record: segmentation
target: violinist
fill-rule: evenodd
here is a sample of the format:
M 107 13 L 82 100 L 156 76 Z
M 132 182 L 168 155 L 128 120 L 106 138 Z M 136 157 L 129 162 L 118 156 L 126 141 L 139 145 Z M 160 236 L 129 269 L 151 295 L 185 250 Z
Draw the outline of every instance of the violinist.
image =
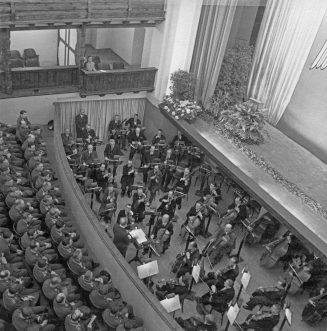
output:
M 237 196 L 232 204 L 228 206 L 227 214 L 233 211 L 234 209 L 236 212 L 236 217 L 232 220 L 229 221 L 229 225 L 230 224 L 233 226 L 237 224 L 240 224 L 248 215 L 248 213 L 246 205 L 248 201 L 248 199 L 244 198 L 242 199 L 241 197 Z
M 103 193 L 102 202 L 103 203 L 112 203 L 117 201 L 117 192 L 114 188 L 114 187 L 112 183 L 109 183 L 107 187 L 105 189 Z
M 204 189 L 203 195 L 203 199 L 206 200 L 206 197 L 210 196 L 213 200 L 213 201 L 217 206 L 221 198 L 221 193 L 220 189 L 216 187 L 214 183 L 212 183 Z
M 79 162 L 79 161 L 81 157 L 81 156 L 78 151 L 77 147 L 74 143 L 72 146 L 71 144 L 70 150 L 71 154 L 69 155 L 67 155 L 68 162 L 71 164 L 75 164 L 74 165 Z
M 113 119 L 109 122 L 108 131 L 108 136 L 111 137 L 112 135 L 114 136 L 116 132 L 122 129 L 122 124 L 119 118 L 119 115 L 115 114 Z
M 125 124 L 125 125 L 129 127 L 129 129 L 133 131 L 134 130 L 138 127 L 142 126 L 141 125 L 141 122 L 139 118 L 138 119 L 138 114 L 134 114 L 134 116 L 127 120 Z
M 203 208 L 202 203 L 198 202 L 194 205 L 194 206 L 190 208 L 186 215 L 187 218 L 185 222 L 183 223 L 181 227 L 181 232 L 183 227 L 188 226 L 194 233 L 196 235 L 199 233 L 200 229 L 204 227 L 204 221 Z
M 157 297 L 160 301 L 165 299 L 167 295 L 173 293 L 180 296 L 180 298 L 184 296 L 185 297 L 188 293 L 188 291 L 189 285 L 187 280 L 186 277 L 181 277 L 176 280 L 162 280 L 157 283 L 155 293 Z
M 245 309 L 249 310 L 253 310 L 257 305 L 270 307 L 274 305 L 275 304 L 279 304 L 285 293 L 286 289 L 286 282 L 280 281 L 278 281 L 276 285 L 277 286 L 264 287 L 260 287 L 252 293 L 252 294 L 249 300 L 243 307 Z
M 151 171 L 150 169 L 149 178 L 149 184 L 148 189 L 150 193 L 150 197 L 149 199 L 150 205 L 154 199 L 157 192 L 158 191 L 159 191 L 162 175 L 158 165 L 155 165 L 153 169 Z
M 113 137 L 111 137 L 109 141 L 109 144 L 106 145 L 104 152 L 104 156 L 105 162 L 109 164 L 109 160 L 113 160 L 115 156 L 119 155 L 123 155 L 122 154 L 118 145 Z M 117 164 L 118 163 L 114 162 L 113 167 L 113 177 L 115 177 L 117 172 Z
M 89 144 L 93 144 L 93 146 L 95 146 L 96 138 L 97 140 L 96 134 L 94 130 L 95 129 L 92 129 L 90 124 L 87 124 L 86 127 L 86 129 L 83 134 L 83 141 Z
M 320 288 L 316 296 L 309 299 L 308 302 L 304 308 L 302 312 L 302 320 L 309 324 L 313 325 L 318 322 L 320 321 L 327 316 L 327 293 L 326 288 L 322 287 L 324 288 Z
M 104 163 L 102 163 L 99 168 L 95 170 L 94 176 L 94 180 L 97 184 L 102 190 L 103 191 L 105 190 L 107 186 L 111 176 L 110 171 L 106 170 L 106 167 Z M 96 190 L 95 192 L 96 198 L 99 203 L 101 203 L 100 198 L 100 190 Z
M 172 152 L 172 149 L 168 149 L 165 155 L 164 153 L 161 157 L 161 164 L 162 162 L 164 167 L 163 174 L 161 184 L 161 185 L 163 188 L 163 190 L 168 190 L 168 186 L 170 183 L 173 177 L 173 170 L 171 166 L 174 165 L 175 165 L 176 159 Z
M 161 155 L 166 144 L 166 139 L 164 135 L 162 134 L 162 130 L 160 129 L 159 128 L 157 133 L 152 140 L 152 144 L 155 145 L 157 145 L 159 148 L 159 154 Z
M 128 226 L 130 227 L 134 225 L 135 221 L 134 214 L 132 210 L 132 207 L 130 203 L 128 203 L 127 205 L 126 203 L 125 209 L 120 210 L 117 217 L 117 222 L 121 217 L 125 217 L 126 218 L 128 222 Z
M 74 142 L 73 137 L 68 128 L 66 128 L 64 133 L 61 134 L 62 142 L 66 153 L 70 153 L 71 149 L 71 144 L 72 146 Z
M 175 186 L 175 190 L 177 187 L 182 189 L 182 193 L 186 194 L 187 195 L 189 191 L 191 183 L 191 177 L 189 168 L 185 168 L 182 176 L 177 182 Z M 176 199 L 176 204 L 178 207 L 178 209 L 181 209 L 182 201 L 182 197 L 180 197 Z
M 197 304 L 196 308 L 197 312 L 201 315 L 205 315 L 208 313 L 207 309 L 207 305 L 211 306 L 213 310 L 223 313 L 228 309 L 229 302 L 233 300 L 235 293 L 234 287 L 234 283 L 231 279 L 227 279 L 224 283 L 224 287 L 218 291 L 215 285 L 211 285 L 210 291 L 201 297 L 196 297 Z
M 236 236 L 233 231 L 232 229 L 232 225 L 230 224 L 226 224 L 224 228 L 220 228 L 213 236 L 213 237 L 210 241 L 211 245 L 207 253 L 213 265 L 217 264 L 223 256 L 225 254 L 230 254 L 233 249 L 235 248 Z
M 158 245 L 161 246 L 158 250 L 159 251 L 160 250 L 162 254 L 167 250 L 170 244 L 171 238 L 174 232 L 173 228 L 173 224 L 170 219 L 169 215 L 165 214 L 163 216 L 158 218 L 152 230 L 151 239 L 155 239 L 158 241 Z
M 160 206 L 156 209 L 162 214 L 160 215 L 167 214 L 172 218 L 174 216 L 176 207 L 176 200 L 174 197 L 174 193 L 173 191 L 169 191 L 168 194 L 164 195 L 163 197 L 159 199 L 159 202 L 161 202 Z
M 171 143 L 171 147 L 177 146 L 176 145 L 181 143 L 185 145 L 186 145 L 190 142 L 189 141 L 181 132 L 182 131 L 178 131 L 176 136 L 173 139 Z
M 189 247 L 183 255 L 182 259 L 182 263 L 179 268 L 176 274 L 176 277 L 179 278 L 187 273 L 192 274 L 192 272 L 193 266 L 197 264 L 199 260 L 200 254 L 197 244 L 194 240 L 189 245 Z
M 228 279 L 235 281 L 239 273 L 238 260 L 236 257 L 232 257 L 231 259 L 230 257 L 230 262 L 225 268 L 221 269 L 219 269 L 215 272 L 209 272 L 204 278 L 204 282 L 210 287 L 211 285 L 215 285 L 218 290 L 224 287 L 224 282 Z
M 141 129 L 140 127 L 136 127 L 134 132 L 132 132 L 129 136 L 129 141 L 131 145 L 129 159 L 132 160 L 137 150 L 141 150 L 140 149 L 144 140 L 146 140 L 145 136 L 144 135 L 141 131 Z
M 123 197 L 125 194 L 127 188 L 127 194 L 129 198 L 131 195 L 131 187 L 134 183 L 135 169 L 134 169 L 132 160 L 128 160 L 127 164 L 123 166 L 123 173 L 121 179 L 121 196 Z
M 134 213 L 135 221 L 136 223 L 140 223 L 143 221 L 144 217 L 145 207 L 146 195 L 143 191 L 143 187 L 139 187 L 135 193 L 133 194 L 132 211 Z
M 275 304 L 270 308 L 270 312 L 264 312 L 260 310 L 256 313 L 255 314 L 251 314 L 247 317 L 245 322 L 240 325 L 243 330 L 248 330 L 250 329 L 255 331 L 259 331 L 263 330 L 268 331 L 272 331 L 277 324 L 279 323 L 281 307 L 279 305 Z
M 152 164 L 155 163 L 156 159 L 158 158 L 158 154 L 156 149 L 154 145 L 151 145 L 150 150 L 144 153 L 142 162 L 143 164 L 143 181 L 145 185 L 148 181 L 148 174 L 149 170 L 153 168 Z

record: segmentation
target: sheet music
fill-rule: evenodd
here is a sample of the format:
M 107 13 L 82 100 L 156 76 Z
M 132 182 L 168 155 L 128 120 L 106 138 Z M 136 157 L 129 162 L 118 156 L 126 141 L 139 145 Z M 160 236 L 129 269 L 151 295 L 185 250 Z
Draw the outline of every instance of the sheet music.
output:
M 193 266 L 192 272 L 192 276 L 194 279 L 196 283 L 198 283 L 200 278 L 200 273 L 201 269 L 200 265 L 197 264 Z
M 137 270 L 139 278 L 142 279 L 155 275 L 159 273 L 159 270 L 157 260 L 155 260 L 142 265 L 137 266 Z
M 173 312 L 179 309 L 181 309 L 180 298 L 179 300 L 179 295 L 175 295 L 173 298 L 165 299 L 161 301 L 160 300 L 161 305 L 165 308 L 168 313 Z
M 246 290 L 249 284 L 251 278 L 251 274 L 248 272 L 243 272 L 241 279 L 241 282 L 243 286 L 244 290 Z
M 141 244 L 147 241 L 146 235 L 142 229 L 134 229 L 130 231 L 129 230 L 130 235 L 136 240 L 138 244 Z
M 288 308 L 285 309 L 285 315 L 288 323 L 291 327 L 292 319 L 292 313 L 290 309 Z
M 240 309 L 237 304 L 237 302 L 234 306 L 230 306 L 227 312 L 227 317 L 231 325 L 233 325 L 235 321 L 240 310 Z

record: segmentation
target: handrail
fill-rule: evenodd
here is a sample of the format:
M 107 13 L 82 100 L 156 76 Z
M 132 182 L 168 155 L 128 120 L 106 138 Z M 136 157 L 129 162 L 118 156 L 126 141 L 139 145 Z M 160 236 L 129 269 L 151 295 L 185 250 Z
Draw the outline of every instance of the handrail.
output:
M 54 144 L 55 156 L 58 167 L 58 176 L 61 181 L 66 202 L 75 220 L 77 228 L 84 239 L 88 248 L 104 268 L 110 271 L 113 281 L 125 300 L 132 304 L 136 314 L 143 318 L 147 329 L 155 331 L 160 330 L 168 331 L 170 330 L 181 331 L 183 330 L 177 323 L 164 309 L 158 301 L 140 279 L 138 279 L 131 267 L 119 252 L 107 235 L 87 203 L 73 175 L 68 163 L 61 140 L 60 123 L 60 110 L 56 110 L 54 120 Z

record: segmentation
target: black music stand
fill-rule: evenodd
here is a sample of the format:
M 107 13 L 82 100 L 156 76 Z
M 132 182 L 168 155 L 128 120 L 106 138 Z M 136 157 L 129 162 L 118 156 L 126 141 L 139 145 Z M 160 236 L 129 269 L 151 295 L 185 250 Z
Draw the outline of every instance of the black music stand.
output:
M 186 251 L 187 250 L 189 245 L 193 238 L 194 240 L 195 236 L 195 235 L 187 225 L 186 224 L 185 228 L 188 234 L 184 251 Z
M 140 279 L 144 280 L 148 288 L 151 283 L 150 281 L 152 276 L 153 276 L 159 273 L 159 269 L 158 265 L 157 260 L 153 260 L 155 261 L 150 261 L 137 267 L 137 272 Z
M 138 262 L 142 264 L 142 261 L 139 256 L 139 252 L 142 248 L 143 250 L 143 243 L 147 242 L 147 239 L 145 234 L 142 229 L 136 229 L 129 231 L 129 235 L 132 237 L 134 245 L 136 249 L 136 253 L 134 257 L 130 260 L 128 262 L 129 264 L 133 262 Z
M 97 186 L 97 183 L 92 183 L 92 187 L 87 188 L 85 192 L 85 194 L 87 193 L 91 193 L 91 199 L 90 206 L 92 210 L 93 208 L 95 192 L 99 191 L 99 193 L 102 189 L 101 187 Z

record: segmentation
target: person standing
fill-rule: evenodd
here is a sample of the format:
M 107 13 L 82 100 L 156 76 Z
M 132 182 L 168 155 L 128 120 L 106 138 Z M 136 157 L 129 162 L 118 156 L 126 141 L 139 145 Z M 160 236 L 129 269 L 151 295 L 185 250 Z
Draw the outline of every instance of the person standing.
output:
M 78 114 L 75 118 L 76 134 L 76 138 L 83 138 L 85 134 L 86 128 L 88 121 L 88 117 L 85 113 L 85 111 L 84 109 L 80 109 L 80 114 Z
M 114 224 L 113 228 L 113 232 L 114 236 L 113 242 L 117 248 L 123 256 L 124 257 L 126 257 L 126 253 L 130 242 L 130 238 L 126 228 L 128 224 L 127 219 L 126 217 L 121 217 L 118 221 L 118 223 Z

